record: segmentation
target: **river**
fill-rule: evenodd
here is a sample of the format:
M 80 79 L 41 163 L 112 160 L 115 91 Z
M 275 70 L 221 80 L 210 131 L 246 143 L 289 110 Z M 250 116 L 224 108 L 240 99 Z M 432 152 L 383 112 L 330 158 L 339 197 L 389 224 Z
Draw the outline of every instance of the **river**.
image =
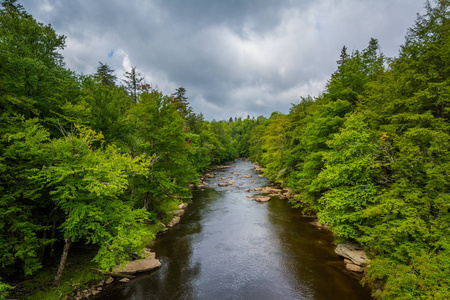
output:
M 334 252 L 333 239 L 331 233 L 310 225 L 311 219 L 302 216 L 300 210 L 292 208 L 287 201 L 274 198 L 267 203 L 258 203 L 246 197 L 249 193 L 244 190 L 269 185 L 267 179 L 258 176 L 250 161 L 239 160 L 231 164 L 232 168 L 217 170 L 216 178 L 206 179 L 211 186 L 202 190 L 195 191 L 192 203 L 188 207 L 180 223 L 176 227 L 157 237 L 151 251 L 155 251 L 162 264 L 160 269 L 152 273 L 140 276 L 125 284 L 113 286 L 106 289 L 94 299 L 134 299 L 304 299 L 371 299 L 369 289 L 362 287 L 359 283 L 360 278 L 345 269 L 343 261 Z M 219 187 L 217 183 L 234 179 L 236 187 Z M 252 178 L 243 178 L 243 176 L 251 173 Z M 227 179 L 217 181 L 223 176 Z

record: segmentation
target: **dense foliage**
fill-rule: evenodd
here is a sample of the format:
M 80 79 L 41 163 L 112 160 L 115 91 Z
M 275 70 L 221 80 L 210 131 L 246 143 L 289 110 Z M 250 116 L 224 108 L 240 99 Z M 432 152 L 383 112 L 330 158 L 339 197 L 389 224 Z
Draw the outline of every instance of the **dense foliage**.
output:
M 190 184 L 197 184 L 198 177 L 209 167 L 235 158 L 237 154 L 232 143 L 231 130 L 227 122 L 208 122 L 190 109 L 184 88 L 180 87 L 169 97 L 147 85 L 135 67 L 124 75 L 124 86 L 119 85 L 114 71 L 106 64 L 100 63 L 95 74 L 87 76 L 78 75 L 65 69 L 59 50 L 64 49 L 65 37 L 56 34 L 50 26 L 37 22 L 14 0 L 4 0 L 0 12 L 0 243 L 0 276 L 7 282 L 21 281 L 52 261 L 53 255 L 62 255 L 54 283 L 60 283 L 69 250 L 86 243 L 97 245 L 97 254 L 94 259 L 100 268 L 107 270 L 141 252 L 153 237 L 146 226 L 168 221 L 175 206 L 190 197 Z M 0 282 L 0 299 L 4 298 L 11 286 Z
M 450 114 L 450 1 L 440 0 L 433 6 L 427 3 L 427 14 L 419 17 L 409 32 L 397 58 L 388 60 L 380 53 L 377 41 L 373 38 L 366 49 L 348 54 L 346 47 L 342 49 L 337 71 L 332 75 L 323 94 L 316 99 L 306 98 L 292 107 L 289 115 L 273 114 L 269 120 L 253 129 L 250 144 L 250 157 L 266 167 L 265 174 L 270 178 L 296 190 L 300 196 L 292 203 L 317 212 L 320 221 L 328 225 L 340 239 L 363 245 L 370 253 L 372 260 L 363 281 L 374 286 L 374 295 L 383 299 L 450 299 L 450 255 L 450 142 L 449 118 Z
M 48 263 L 55 254 L 62 255 L 55 284 L 60 281 L 69 249 L 87 243 L 97 245 L 95 260 L 101 268 L 108 269 L 140 252 L 153 236 L 144 225 L 169 221 L 175 205 L 190 198 L 190 187 L 207 168 L 239 157 L 248 157 L 264 166 L 266 177 L 296 191 L 299 196 L 291 204 L 317 213 L 319 220 L 330 227 L 339 239 L 365 246 L 371 258 L 363 283 L 372 285 L 375 296 L 382 299 L 450 299 L 450 198 L 449 193 L 450 171 L 450 42 L 450 0 L 437 0 L 434 5 L 427 3 L 427 13 L 419 17 L 409 32 L 397 58 L 387 59 L 380 52 L 377 39 L 371 39 L 366 49 L 350 53 L 343 47 L 336 72 L 332 74 L 325 91 L 317 98 L 305 97 L 286 114 L 275 112 L 268 118 L 231 118 L 227 121 L 206 121 L 190 107 L 183 86 L 166 96 L 146 83 L 135 66 L 124 74 L 123 86 L 117 83 L 117 77 L 107 64 L 100 63 L 95 74 L 82 76 L 65 69 L 60 51 L 64 47 L 65 37 L 56 34 L 50 26 L 37 22 L 14 0 L 3 0 L 0 16 L 0 245 L 1 280 L 10 284 L 31 276 Z M 0 281 L 0 300 L 12 286 Z

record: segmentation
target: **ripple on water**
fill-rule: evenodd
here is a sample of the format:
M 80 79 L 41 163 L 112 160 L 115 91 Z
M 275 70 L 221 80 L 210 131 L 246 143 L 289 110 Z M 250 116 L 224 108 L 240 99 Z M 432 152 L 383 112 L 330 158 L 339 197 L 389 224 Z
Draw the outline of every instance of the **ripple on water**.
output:
M 173 229 L 158 237 L 153 248 L 163 265 L 161 269 L 151 274 L 142 276 L 114 289 L 108 289 L 95 299 L 266 299 L 370 299 L 370 292 L 359 285 L 358 280 L 346 271 L 342 260 L 334 253 L 331 233 L 309 225 L 309 219 L 300 217 L 300 211 L 290 207 L 286 200 L 274 199 L 268 203 L 260 204 L 245 196 L 259 193 L 244 191 L 269 184 L 265 178 L 258 177 L 251 164 L 246 161 L 236 161 L 232 168 L 217 170 L 217 177 L 205 180 L 212 185 L 194 193 L 193 203 L 189 206 L 179 225 Z M 234 179 L 236 187 L 219 187 L 216 183 Z M 251 174 L 249 179 L 241 176 Z M 222 177 L 226 179 L 216 181 Z

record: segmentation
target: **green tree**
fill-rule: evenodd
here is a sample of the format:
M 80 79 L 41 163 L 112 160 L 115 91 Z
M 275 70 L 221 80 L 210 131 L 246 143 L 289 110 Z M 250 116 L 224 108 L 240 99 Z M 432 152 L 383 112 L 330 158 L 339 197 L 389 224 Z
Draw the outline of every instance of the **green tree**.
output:
M 31 181 L 29 177 L 36 175 L 37 170 L 47 161 L 48 157 L 46 146 L 49 140 L 49 133 L 37 123 L 36 119 L 26 121 L 21 117 L 11 118 L 6 119 L 16 126 L 2 127 L 9 130 L 2 131 L 0 142 L 0 185 L 0 242 L 2 246 L 0 250 L 0 263 L 3 270 L 13 270 L 14 272 L 5 273 L 1 275 L 15 275 L 20 278 L 22 274 L 30 275 L 36 272 L 41 266 L 39 259 L 39 249 L 50 241 L 39 234 L 45 230 L 45 224 L 42 219 L 48 216 L 42 214 L 41 210 L 45 211 L 48 201 L 41 197 L 45 192 L 42 186 Z
M 114 74 L 114 70 L 111 69 L 108 65 L 101 62 L 99 62 L 99 65 L 96 72 L 93 76 L 96 80 L 105 86 L 105 87 L 112 88 L 116 86 L 117 77 Z
M 166 96 L 159 92 L 154 91 L 150 93 L 142 93 L 140 102 L 135 106 L 131 108 L 129 118 L 135 127 L 138 143 L 134 149 L 137 154 L 144 153 L 155 157 L 150 173 L 147 177 L 141 176 L 134 181 L 134 188 L 133 197 L 138 201 L 142 201 L 144 207 L 150 211 L 155 212 L 160 216 L 164 213 L 165 203 L 172 201 L 174 196 L 186 197 L 190 195 L 189 183 L 197 180 L 197 174 L 189 159 L 189 139 L 185 130 L 185 120 L 170 97 Z
M 86 128 L 76 126 L 70 133 L 61 129 L 65 137 L 53 140 L 49 145 L 49 149 L 52 159 L 50 164 L 42 169 L 34 178 L 39 182 L 43 181 L 53 189 L 50 193 L 55 204 L 63 213 L 65 217 L 60 227 L 63 234 L 65 243 L 58 270 L 54 280 L 55 285 L 59 285 L 69 250 L 72 242 L 83 239 L 89 243 L 100 244 L 100 249 L 95 259 L 99 262 L 101 267 L 108 269 L 125 260 L 127 249 L 142 251 L 144 235 L 139 223 L 149 218 L 144 210 L 134 210 L 131 205 L 121 200 L 120 196 L 128 186 L 128 176 L 145 173 L 148 162 L 143 159 L 132 159 L 126 155 L 118 154 L 114 146 L 109 146 L 104 149 L 93 150 L 91 146 L 95 141 L 101 141 L 102 136 Z

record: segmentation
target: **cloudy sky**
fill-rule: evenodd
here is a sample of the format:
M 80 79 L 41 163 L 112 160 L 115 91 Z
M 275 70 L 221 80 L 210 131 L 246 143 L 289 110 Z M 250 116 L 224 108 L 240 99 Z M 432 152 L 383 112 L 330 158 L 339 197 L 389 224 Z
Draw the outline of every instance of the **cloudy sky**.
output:
M 197 113 L 203 113 L 207 120 L 263 115 L 268 116 L 275 110 L 286 114 L 293 103 L 297 103 L 302 96 L 317 96 L 325 87 L 327 81 L 335 70 L 343 44 L 351 51 L 366 48 L 371 37 L 377 38 L 384 54 L 389 57 L 397 56 L 407 30 L 414 22 L 417 13 L 424 14 L 424 0 L 185 0 L 19 0 L 29 14 L 44 24 L 51 24 L 57 33 L 67 35 L 66 48 L 62 51 L 67 67 L 78 73 L 91 74 L 95 72 L 99 61 L 107 63 L 120 79 L 134 65 L 145 77 L 146 81 L 166 94 L 172 94 L 177 87 L 183 86 L 187 90 L 186 95 L 191 105 Z

